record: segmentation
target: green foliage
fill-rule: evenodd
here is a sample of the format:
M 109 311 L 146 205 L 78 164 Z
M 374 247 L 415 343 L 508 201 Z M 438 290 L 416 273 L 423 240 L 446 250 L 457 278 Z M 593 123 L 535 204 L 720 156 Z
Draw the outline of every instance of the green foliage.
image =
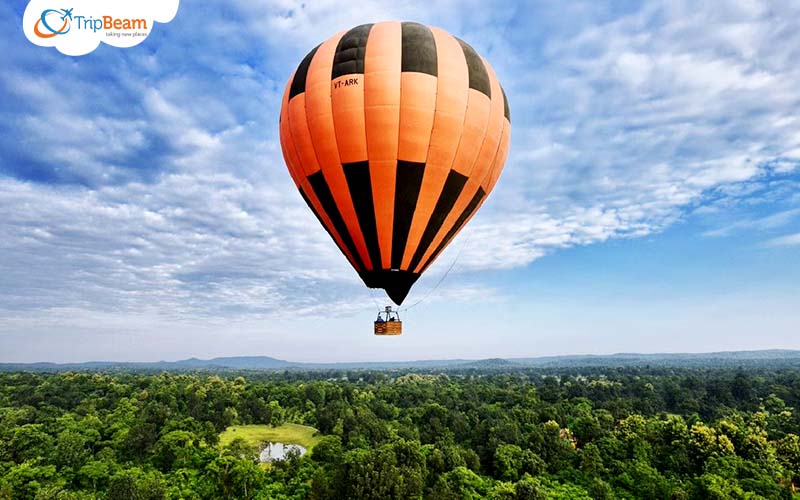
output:
M 321 438 L 311 452 L 311 457 L 316 461 L 324 463 L 334 464 L 340 461 L 343 450 L 341 439 L 337 436 L 326 436 Z
M 483 478 L 472 471 L 463 467 L 458 467 L 448 472 L 439 476 L 430 491 L 429 498 L 433 498 L 445 500 L 475 500 L 484 498 L 487 495 L 488 489 L 487 481 Z
M 339 372 L 219 374 L 50 374 L 0 373 L 0 500 L 252 500 L 487 499 L 498 500 L 591 499 L 659 499 L 682 500 L 731 499 L 799 499 L 800 475 L 800 421 L 794 408 L 800 403 L 800 370 L 747 372 L 739 369 L 576 368 L 561 370 L 469 370 L 447 373 Z M 302 444 L 310 453 L 267 464 L 257 463 L 259 446 L 266 441 Z

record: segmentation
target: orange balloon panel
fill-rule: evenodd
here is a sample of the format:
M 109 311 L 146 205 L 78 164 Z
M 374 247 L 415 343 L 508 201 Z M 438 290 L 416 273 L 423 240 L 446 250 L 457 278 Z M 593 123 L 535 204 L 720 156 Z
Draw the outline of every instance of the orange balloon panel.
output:
M 386 22 L 358 26 L 335 36 L 316 47 L 302 61 L 288 83 L 281 110 L 280 138 L 285 160 L 304 199 L 368 287 L 385 289 L 393 301 L 400 305 L 415 282 L 484 202 L 503 168 L 510 140 L 510 113 L 505 94 L 492 68 L 471 46 L 441 30 L 410 22 Z

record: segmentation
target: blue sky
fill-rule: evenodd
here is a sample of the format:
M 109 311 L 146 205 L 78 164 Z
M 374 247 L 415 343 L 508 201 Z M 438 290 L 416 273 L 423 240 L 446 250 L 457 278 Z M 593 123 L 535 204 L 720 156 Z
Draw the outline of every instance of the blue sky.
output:
M 708 351 L 800 347 L 800 6 L 795 2 L 723 1 L 575 2 L 356 2 L 183 2 L 173 22 L 156 25 L 146 42 L 127 50 L 103 45 L 89 55 L 74 58 L 27 42 L 20 27 L 25 2 L 0 4 L 0 52 L 5 56 L 0 82 L 0 361 L 154 360 L 235 355 L 266 355 L 302 361 L 380 360 L 543 355 L 577 353 Z M 276 125 L 283 85 L 303 55 L 324 38 L 358 24 L 390 19 L 411 20 L 441 27 L 471 43 L 494 67 L 507 92 L 513 119 L 511 150 L 504 174 L 485 206 L 412 291 L 406 305 L 427 299 L 404 314 L 406 334 L 399 338 L 374 338 L 369 329 L 382 294 L 367 291 L 302 202 L 282 162 Z M 456 264 L 440 287 L 429 293 L 457 256 Z

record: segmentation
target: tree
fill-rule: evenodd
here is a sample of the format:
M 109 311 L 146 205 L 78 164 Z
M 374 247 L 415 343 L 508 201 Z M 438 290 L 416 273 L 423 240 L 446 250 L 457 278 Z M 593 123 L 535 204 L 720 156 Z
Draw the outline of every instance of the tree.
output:
M 231 478 L 233 486 L 234 497 L 241 500 L 248 500 L 253 499 L 258 488 L 263 484 L 265 479 L 264 472 L 255 461 L 247 459 L 238 459 L 233 465 L 231 469 Z
M 40 457 L 49 456 L 53 445 L 53 438 L 45 432 L 43 424 L 26 424 L 16 428 L 13 432 L 9 445 L 9 449 L 12 459 L 17 463 L 21 463 L 27 460 L 34 460 Z
M 546 500 L 547 496 L 545 490 L 538 480 L 526 475 L 526 476 L 515 484 L 515 500 Z
M 45 484 L 49 482 L 56 477 L 56 471 L 55 467 L 51 465 L 43 466 L 36 465 L 34 461 L 27 461 L 21 464 L 13 465 L 4 475 L 4 480 L 7 485 L 7 489 L 11 494 L 10 498 L 15 499 L 26 499 L 33 498 L 38 490 Z
M 117 500 L 166 500 L 166 486 L 160 475 L 153 473 L 146 473 L 141 469 L 135 468 L 118 472 L 110 478 L 107 494 L 107 498 Z
M 106 462 L 94 460 L 91 460 L 80 468 L 78 474 L 84 484 L 91 485 L 92 491 L 97 491 L 98 485 L 101 485 L 109 476 L 109 468 Z
M 154 462 L 162 472 L 167 472 L 174 468 L 191 467 L 199 451 L 194 444 L 199 440 L 193 433 L 180 430 L 176 430 L 163 435 L 156 443 L 153 450 L 154 458 Z
M 702 468 L 702 465 L 708 458 L 734 454 L 734 447 L 732 442 L 726 435 L 718 433 L 714 428 L 698 423 L 693 425 L 690 432 L 689 451 L 698 468 Z
M 234 457 L 255 460 L 257 455 L 256 451 L 243 437 L 236 437 L 223 448 L 223 454 Z
M 313 449 L 311 453 L 311 458 L 314 460 L 319 462 L 332 464 L 340 462 L 343 449 L 341 439 L 339 436 L 324 436 Z
M 498 447 L 495 452 L 495 471 L 498 478 L 505 481 L 518 481 L 523 467 L 523 451 L 519 446 L 506 444 Z
M 780 463 L 784 466 L 791 476 L 790 481 L 796 486 L 800 486 L 800 437 L 794 434 L 788 434 L 776 443 L 777 456 Z
M 285 421 L 285 414 L 284 410 L 281 406 L 278 401 L 272 400 L 268 403 L 267 411 L 268 417 L 268 421 L 271 425 L 276 426 L 282 425 Z
M 90 453 L 86 446 L 87 442 L 84 436 L 74 431 L 67 430 L 60 433 L 57 438 L 53 456 L 56 465 L 62 468 L 67 467 L 77 471 L 85 462 Z
M 465 467 L 459 467 L 440 476 L 439 476 L 427 497 L 439 500 L 477 500 L 482 499 L 487 495 L 489 488 L 485 480 Z

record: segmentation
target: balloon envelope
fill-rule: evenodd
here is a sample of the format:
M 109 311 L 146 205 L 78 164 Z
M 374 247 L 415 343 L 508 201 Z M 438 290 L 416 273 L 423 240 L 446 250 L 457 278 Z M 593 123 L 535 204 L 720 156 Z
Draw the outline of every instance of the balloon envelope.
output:
M 484 202 L 503 169 L 510 138 L 510 109 L 503 90 L 490 65 L 466 43 L 437 28 L 409 22 L 384 22 L 362 25 L 336 35 L 314 48 L 302 61 L 286 85 L 280 117 L 280 139 L 285 162 L 303 198 L 367 286 L 384 289 L 395 303 L 401 304 L 415 282 Z

